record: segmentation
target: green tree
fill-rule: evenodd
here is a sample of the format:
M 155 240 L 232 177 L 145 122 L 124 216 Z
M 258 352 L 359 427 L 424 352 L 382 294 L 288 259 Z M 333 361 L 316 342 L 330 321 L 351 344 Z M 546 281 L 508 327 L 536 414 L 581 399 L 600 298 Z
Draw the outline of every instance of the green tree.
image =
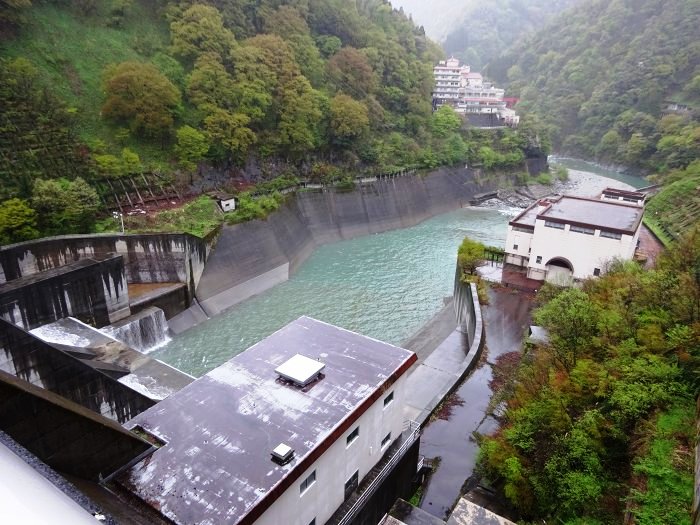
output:
M 438 110 L 433 113 L 432 122 L 432 127 L 434 134 L 440 137 L 445 137 L 454 132 L 458 131 L 462 124 L 462 119 L 449 105 L 443 105 Z
M 214 148 L 218 153 L 219 158 L 232 158 L 239 161 L 243 160 L 250 146 L 256 142 L 257 138 L 255 134 L 248 126 L 250 122 L 250 118 L 244 114 L 238 113 L 231 113 L 222 109 L 215 109 L 204 119 L 204 127 L 206 136 Z
M 177 143 L 175 147 L 175 151 L 178 157 L 180 165 L 184 170 L 192 172 L 197 168 L 197 163 L 201 161 L 208 151 L 210 146 L 206 136 L 190 126 L 185 125 L 179 128 L 176 133 L 177 137 Z
M 342 42 L 337 36 L 331 35 L 320 35 L 316 37 L 316 43 L 320 51 L 325 58 L 329 58 L 339 51 L 342 47 Z
M 377 82 L 371 66 L 365 55 L 357 49 L 350 47 L 345 47 L 331 57 L 327 64 L 327 73 L 329 81 L 335 88 L 336 90 L 345 92 L 357 98 L 363 98 L 373 92 Z
M 79 177 L 72 181 L 64 179 L 52 180 L 43 180 L 39 179 L 35 182 L 32 197 L 32 206 L 36 209 L 42 234 L 49 235 L 76 233 L 88 233 L 93 230 L 97 212 L 100 206 L 99 198 L 95 190 Z
M 308 81 L 303 76 L 299 76 L 282 87 L 280 98 L 279 122 L 277 128 L 277 143 L 281 153 L 297 157 L 315 148 L 320 142 L 319 126 L 323 115 L 322 107 L 323 99 L 322 95 L 313 89 Z
M 39 233 L 37 229 L 37 215 L 35 210 L 30 207 L 27 201 L 16 198 L 4 201 L 0 206 L 0 244 L 9 244 L 33 239 L 38 237 Z
M 216 108 L 225 109 L 232 109 L 236 104 L 236 95 L 234 89 L 234 81 L 221 61 L 219 55 L 212 53 L 206 53 L 199 56 L 191 73 L 186 77 L 187 93 L 190 101 L 202 111 L 208 112 Z
M 227 58 L 235 45 L 235 38 L 232 32 L 224 26 L 221 14 L 214 6 L 196 3 L 187 9 L 171 23 L 172 50 L 174 54 L 190 60 L 194 60 L 204 53 L 214 53 L 223 59 Z
M 102 108 L 103 116 L 128 124 L 133 132 L 152 137 L 162 137 L 170 133 L 174 122 L 174 117 L 181 102 L 180 92 L 154 65 L 137 62 L 124 62 L 118 65 L 108 67 L 105 72 L 104 88 L 107 98 Z
M 463 276 L 472 275 L 476 272 L 477 267 L 483 264 L 485 246 L 481 243 L 472 239 L 465 237 L 458 250 L 458 264 L 461 270 Z
M 297 9 L 291 6 L 284 5 L 279 7 L 266 18 L 264 25 L 268 32 L 279 36 L 289 43 L 296 61 L 299 65 L 302 73 L 314 86 L 320 86 L 323 80 L 323 62 L 320 57 L 320 53 L 311 36 L 309 27 Z
M 598 308 L 582 290 L 571 288 L 558 295 L 534 314 L 536 322 L 546 327 L 550 332 L 550 338 L 555 357 L 565 369 L 570 370 L 575 366 L 579 354 L 588 350 L 597 331 L 600 313 Z
M 133 151 L 128 148 L 123 148 L 121 155 L 121 162 L 123 169 L 124 173 L 128 175 L 137 174 L 142 172 L 143 168 L 140 157 L 137 153 Z
M 330 128 L 333 138 L 333 142 L 338 145 L 346 146 L 365 134 L 369 129 L 369 120 L 367 107 L 361 102 L 354 100 L 350 96 L 343 94 L 338 94 L 330 101 Z

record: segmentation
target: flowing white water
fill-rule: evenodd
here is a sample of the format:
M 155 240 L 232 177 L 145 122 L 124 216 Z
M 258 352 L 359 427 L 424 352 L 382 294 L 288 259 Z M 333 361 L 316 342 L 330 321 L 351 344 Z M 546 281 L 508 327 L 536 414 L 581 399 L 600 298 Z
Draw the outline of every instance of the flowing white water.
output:
M 125 344 L 130 347 L 143 353 L 149 353 L 161 347 L 169 342 L 170 338 L 168 334 L 168 325 L 163 311 L 158 308 L 150 308 L 142 314 L 138 314 L 129 322 L 115 326 L 106 327 L 100 330 L 107 335 Z

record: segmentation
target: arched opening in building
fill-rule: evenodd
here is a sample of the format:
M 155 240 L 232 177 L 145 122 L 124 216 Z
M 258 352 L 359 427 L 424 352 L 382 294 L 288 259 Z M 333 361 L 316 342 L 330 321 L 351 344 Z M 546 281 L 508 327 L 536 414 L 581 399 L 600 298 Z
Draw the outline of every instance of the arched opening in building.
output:
M 556 257 L 549 260 L 546 265 L 547 274 L 545 278 L 547 282 L 559 285 L 570 285 L 573 279 L 574 269 L 570 261 L 562 257 Z

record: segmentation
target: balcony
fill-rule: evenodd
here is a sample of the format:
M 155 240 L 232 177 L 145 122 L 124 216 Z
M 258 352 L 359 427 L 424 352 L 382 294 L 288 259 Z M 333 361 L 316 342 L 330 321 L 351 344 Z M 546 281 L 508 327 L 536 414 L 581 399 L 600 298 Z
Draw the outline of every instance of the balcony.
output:
M 352 522 L 375 493 L 407 452 L 416 442 L 420 436 L 420 425 L 414 421 L 406 421 L 402 433 L 394 442 L 385 453 L 382 458 L 365 477 L 359 487 L 336 511 L 325 525 L 348 525 Z

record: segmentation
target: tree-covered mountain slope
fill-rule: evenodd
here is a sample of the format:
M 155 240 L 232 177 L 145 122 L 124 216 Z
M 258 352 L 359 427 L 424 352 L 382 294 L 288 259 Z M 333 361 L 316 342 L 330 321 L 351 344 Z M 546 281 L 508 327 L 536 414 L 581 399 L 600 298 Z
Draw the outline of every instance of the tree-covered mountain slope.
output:
M 501 53 L 519 37 L 540 28 L 551 18 L 563 10 L 576 4 L 582 0 L 494 0 L 490 2 L 482 2 L 474 0 L 439 0 L 431 2 L 416 0 L 392 0 L 393 5 L 404 9 L 405 13 L 411 16 L 415 23 L 424 27 L 428 36 L 440 42 L 447 54 L 457 57 L 477 71 Z
M 43 234 L 89 231 L 92 217 L 104 209 L 99 200 L 115 202 L 117 188 L 122 198 L 147 176 L 157 178 L 155 185 L 196 192 L 211 188 L 197 182 L 213 171 L 228 191 L 281 176 L 304 176 L 330 182 L 351 182 L 352 174 L 481 161 L 481 151 L 493 152 L 493 167 L 519 168 L 539 130 L 525 123 L 521 131 L 490 135 L 462 130 L 457 115 L 432 113 L 433 66 L 443 54 L 410 19 L 385 0 L 108 0 L 16 0 L 0 3 L 0 208 L 12 199 L 7 210 L 0 209 L 0 219 L 15 216 L 25 219 L 0 227 L 1 244 Z
M 508 82 L 509 90 L 521 96 L 520 110 L 535 111 L 554 127 L 555 149 L 614 163 L 641 167 L 651 172 L 685 168 L 700 152 L 700 134 L 697 123 L 697 111 L 700 107 L 700 41 L 697 36 L 700 25 L 700 3 L 696 0 L 588 0 L 579 6 L 556 18 L 535 35 L 522 40 L 489 65 L 488 74 L 500 82 Z M 667 111 L 668 101 L 689 105 L 690 111 L 683 108 Z

